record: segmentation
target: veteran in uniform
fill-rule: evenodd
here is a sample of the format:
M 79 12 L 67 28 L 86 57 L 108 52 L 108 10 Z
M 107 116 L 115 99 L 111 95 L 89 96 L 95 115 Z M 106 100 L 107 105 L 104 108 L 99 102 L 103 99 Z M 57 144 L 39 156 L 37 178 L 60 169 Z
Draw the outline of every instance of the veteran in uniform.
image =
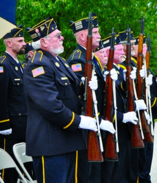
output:
M 41 45 L 39 50 L 35 51 L 34 55 L 30 61 L 29 60 L 24 70 L 24 85 L 28 110 L 28 120 L 26 136 L 26 153 L 33 157 L 34 167 L 38 183 L 43 183 L 44 181 L 47 183 L 71 183 L 77 181 L 77 166 L 75 166 L 75 162 L 77 162 L 78 154 L 77 150 L 82 150 L 86 148 L 86 140 L 82 134 L 82 129 L 87 129 L 97 131 L 96 120 L 93 118 L 80 115 L 81 107 L 79 98 L 76 94 L 77 86 L 79 86 L 79 81 L 77 77 L 73 72 L 65 60 L 58 55 L 64 51 L 63 42 L 64 39 L 53 18 L 49 17 L 30 29 L 29 33 L 34 41 L 40 40 Z
M 18 59 L 18 54 L 24 54 L 26 44 L 24 40 L 22 26 L 14 28 L 3 36 L 4 43 L 6 47 L 5 55 L 0 58 L 0 87 L 1 85 L 0 92 L 0 147 L 4 149 L 14 158 L 12 148 L 15 143 L 25 142 L 25 137 L 27 118 L 27 111 L 25 98 L 24 94 L 23 83 L 23 72 Z M 2 177 L 6 183 L 13 183 L 17 182 L 17 177 L 18 177 L 17 173 L 15 169 L 8 169 L 2 172 Z
M 119 44 L 119 38 L 117 35 L 115 42 L 115 49 L 114 54 L 113 67 L 116 71 L 118 75 L 118 80 L 116 80 L 116 93 L 117 113 L 117 118 L 116 120 L 113 116 L 113 119 L 114 125 L 117 119 L 117 129 L 118 139 L 117 138 L 119 148 L 118 157 L 118 161 L 106 161 L 102 162 L 101 173 L 101 183 L 120 183 L 129 182 L 129 171 L 130 165 L 129 167 L 130 157 L 130 123 L 136 124 L 137 117 L 135 112 L 134 111 L 130 112 L 127 111 L 127 99 L 124 91 L 122 85 L 125 82 L 123 76 L 123 70 L 119 67 L 118 63 L 122 61 L 124 53 L 123 48 L 122 50 L 122 45 Z M 99 56 L 101 52 L 99 51 L 106 49 L 107 47 L 107 55 L 109 55 L 109 48 L 111 44 L 111 36 L 101 40 L 100 43 L 99 47 L 94 50 L 96 55 L 97 55 L 101 62 L 101 57 Z M 105 67 L 104 72 L 104 76 L 107 71 L 107 67 Z M 134 73 L 133 72 L 131 78 L 135 77 Z M 99 52 L 99 54 L 96 53 Z
M 70 21 L 70 27 L 72 28 L 77 44 L 76 48 L 71 54 L 67 61 L 71 67 L 73 71 L 78 77 L 81 81 L 84 76 L 85 72 L 86 52 L 88 29 L 88 17 L 75 21 Z M 87 150 L 82 150 L 84 151 L 79 151 L 78 156 L 78 183 L 98 183 L 100 182 L 101 172 L 101 163 L 97 162 L 88 162 L 87 157 Z M 104 78 L 102 72 L 103 72 L 103 68 L 101 64 L 99 59 L 96 58 L 94 54 L 93 55 L 93 60 L 95 67 L 95 71 L 98 82 L 98 88 L 96 91 L 96 95 L 98 103 L 98 109 L 100 120 L 100 130 L 101 128 L 101 123 L 105 122 L 101 118 L 101 116 L 103 112 L 104 82 Z M 92 17 L 92 50 L 96 49 L 99 45 L 99 42 L 101 37 L 99 33 L 98 23 L 96 14 L 94 13 L 93 12 Z M 83 95 L 80 99 L 80 100 L 84 100 Z M 115 77 L 116 72 L 115 74 L 113 71 L 113 77 Z M 87 139 L 87 134 L 84 134 L 86 137 Z
M 152 158 L 153 152 L 153 143 L 150 143 L 144 142 L 145 147 L 141 149 L 131 149 L 132 159 L 131 158 L 130 175 L 130 181 L 136 183 L 138 178 L 138 181 L 142 183 L 146 181 L 150 182 L 150 174 L 149 176 L 150 171 Z M 151 76 L 150 78 L 151 74 L 147 79 L 146 77 L 147 82 L 150 86 L 151 92 L 151 96 L 152 112 L 154 120 L 156 116 L 156 109 L 157 105 L 156 94 L 157 89 L 154 75 L 152 80 Z M 131 61 L 132 67 L 136 67 L 137 63 L 138 45 L 138 41 L 139 37 L 135 38 L 133 36 L 133 30 L 131 33 Z M 124 51 L 126 51 L 127 33 L 124 31 L 123 31 L 119 33 L 120 37 L 120 40 L 123 45 Z M 126 69 L 125 66 L 126 65 L 125 60 L 120 65 L 121 68 Z M 140 73 L 144 73 L 144 69 L 143 68 L 140 72 Z M 143 55 L 146 50 L 144 48 L 143 50 Z M 145 37 L 144 39 L 144 45 L 145 43 Z M 152 74 L 152 75 L 154 74 L 150 71 Z

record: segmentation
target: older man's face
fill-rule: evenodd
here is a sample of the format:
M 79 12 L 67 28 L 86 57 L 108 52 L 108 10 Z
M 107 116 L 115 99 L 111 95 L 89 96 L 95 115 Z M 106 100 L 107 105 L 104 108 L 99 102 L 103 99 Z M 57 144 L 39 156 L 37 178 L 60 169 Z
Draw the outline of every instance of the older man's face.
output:
M 92 31 L 92 46 L 93 50 L 97 48 L 99 45 L 100 39 L 101 37 L 99 33 L 99 28 L 93 28 Z

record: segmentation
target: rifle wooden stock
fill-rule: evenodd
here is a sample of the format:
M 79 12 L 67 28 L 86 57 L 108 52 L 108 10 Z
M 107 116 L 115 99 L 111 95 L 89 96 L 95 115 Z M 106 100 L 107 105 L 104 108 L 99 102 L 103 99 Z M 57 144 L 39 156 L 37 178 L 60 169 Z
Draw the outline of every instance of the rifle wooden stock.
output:
M 138 99 L 144 99 L 146 102 L 145 95 L 145 84 L 142 77 L 140 75 L 140 70 L 142 69 L 143 61 L 143 53 L 142 55 L 143 49 L 143 41 L 144 35 L 142 34 L 140 34 L 139 37 L 138 49 L 137 64 L 137 93 Z M 144 135 L 144 141 L 150 143 L 154 142 L 153 141 L 153 139 L 150 132 L 150 129 L 147 122 L 145 115 L 144 110 L 140 110 L 140 114 L 142 126 L 143 131 Z
M 92 57 L 92 29 L 93 28 L 89 27 L 91 32 L 91 34 L 89 33 L 87 37 L 86 57 L 85 70 L 85 77 L 87 80 L 87 88 L 86 93 L 87 91 L 86 102 L 86 107 L 85 105 L 86 111 L 86 116 L 94 117 L 93 116 L 93 106 L 92 91 L 89 87 L 88 84 L 91 79 L 92 73 L 93 64 Z M 89 131 L 88 134 L 88 161 L 97 162 L 101 162 L 103 161 L 103 157 L 101 152 L 100 149 L 97 134 L 97 132 L 91 131 Z M 89 19 L 89 24 L 90 22 L 91 16 Z
M 145 136 L 144 141 L 148 143 L 153 143 L 154 141 L 153 137 L 152 137 L 150 125 L 148 125 L 149 131 L 144 133 L 144 138 Z M 146 61 L 146 64 L 147 76 L 149 75 L 149 68 L 150 54 L 150 45 L 149 44 L 151 43 L 148 43 L 148 48 L 146 54 L 146 59 L 145 57 Z M 146 102 L 146 99 L 145 100 Z
M 128 38 L 128 41 L 126 49 L 126 71 L 127 69 L 126 76 L 126 83 L 127 89 L 128 105 L 128 111 L 134 111 L 134 98 L 135 98 L 134 94 L 133 83 L 132 78 L 131 80 L 130 75 L 132 70 L 131 61 L 131 49 L 130 38 Z M 131 125 L 131 144 L 132 148 L 143 148 L 144 146 L 144 145 L 141 134 L 139 124 L 137 123 L 136 125 L 132 124 Z M 128 32 L 128 37 L 130 36 L 130 32 Z
M 106 131 L 106 134 L 104 146 L 104 156 L 105 160 L 112 161 L 118 161 L 118 156 L 116 150 L 116 145 L 115 138 L 114 134 L 112 134 Z M 105 120 L 112 121 L 113 109 L 113 96 L 112 79 L 110 78 L 110 74 L 108 74 L 106 78 L 105 88 L 105 92 L 107 95 L 106 103 L 105 116 Z M 114 52 L 114 47 L 112 48 L 110 48 L 109 52 L 108 63 L 107 70 L 109 71 L 113 68 Z M 106 95 L 105 96 L 106 98 Z

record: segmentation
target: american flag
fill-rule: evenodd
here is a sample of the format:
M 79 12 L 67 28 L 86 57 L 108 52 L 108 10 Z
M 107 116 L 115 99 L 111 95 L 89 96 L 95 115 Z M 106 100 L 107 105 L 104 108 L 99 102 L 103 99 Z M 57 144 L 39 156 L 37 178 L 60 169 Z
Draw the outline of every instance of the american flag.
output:
M 3 66 L 0 66 L 0 73 L 3 73 L 4 71 Z
M 82 71 L 82 66 L 79 62 L 79 64 L 73 64 L 71 67 L 74 73 L 75 72 Z
M 33 70 L 32 71 L 33 77 L 36 77 L 37 76 L 45 73 L 44 68 L 42 66 L 37 68 Z

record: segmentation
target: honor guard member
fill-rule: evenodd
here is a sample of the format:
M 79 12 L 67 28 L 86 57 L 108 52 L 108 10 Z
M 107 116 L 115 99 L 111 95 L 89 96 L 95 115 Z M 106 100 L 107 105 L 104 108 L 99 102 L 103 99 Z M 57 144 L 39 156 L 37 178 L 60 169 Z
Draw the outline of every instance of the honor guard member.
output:
M 70 56 L 67 61 L 71 67 L 73 71 L 81 81 L 82 76 L 83 78 L 85 73 L 86 52 L 87 41 L 88 29 L 88 17 L 87 17 L 74 22 L 75 21 L 70 21 L 70 26 L 73 31 L 74 35 L 76 39 L 77 45 L 75 49 Z M 89 162 L 88 163 L 87 156 L 87 149 L 79 152 L 78 155 L 78 183 L 88 183 L 86 182 L 93 183 L 98 183 L 100 182 L 101 172 L 101 163 L 95 162 L 97 163 Z M 101 116 L 103 108 L 104 86 L 104 80 L 102 72 L 103 72 L 103 68 L 99 60 L 99 59 L 96 58 L 94 54 L 93 55 L 93 61 L 95 66 L 95 70 L 98 81 L 98 88 L 96 91 L 96 95 L 98 103 L 98 111 L 100 115 Z M 98 23 L 96 14 L 94 12 L 92 15 L 92 28 L 93 26 L 92 33 L 92 50 L 96 49 L 99 46 L 99 42 L 101 37 L 99 33 Z M 84 134 L 87 139 L 87 134 L 88 133 Z M 83 95 L 81 99 L 82 100 L 84 100 Z M 104 123 L 104 120 L 100 121 Z M 115 73 L 114 74 L 113 72 L 113 78 Z M 101 129 L 101 125 L 100 123 L 100 127 Z
M 34 55 L 25 68 L 24 73 L 24 85 L 28 110 L 28 120 L 26 136 L 26 154 L 33 157 L 34 167 L 38 183 L 71 183 L 77 181 L 77 167 L 75 164 L 77 161 L 78 150 L 82 150 L 86 148 L 86 140 L 82 134 L 82 129 L 87 129 L 97 131 L 96 120 L 93 118 L 80 115 L 81 108 L 80 101 L 76 93 L 77 86 L 79 86 L 79 81 L 77 77 L 73 72 L 66 61 L 59 56 L 64 50 L 63 43 L 64 39 L 53 18 L 49 17 L 48 18 L 39 23 L 30 30 L 29 33 L 34 41 L 40 40 L 40 49 L 34 53 Z M 92 88 L 90 84 L 88 85 Z M 95 84 L 94 80 L 93 84 Z
M 110 161 L 106 161 L 102 162 L 101 177 L 101 183 L 120 183 L 129 182 L 129 177 L 130 163 L 129 165 L 131 155 L 130 154 L 130 138 L 131 140 L 130 131 L 130 122 L 134 124 L 136 124 L 137 117 L 135 112 L 134 111 L 128 112 L 127 109 L 127 99 L 125 93 L 125 92 L 122 86 L 122 82 L 125 82 L 123 76 L 123 71 L 119 66 L 118 64 L 122 62 L 124 53 L 123 48 L 121 44 L 119 44 L 119 38 L 120 37 L 116 36 L 115 45 L 113 66 L 116 70 L 118 75 L 118 80 L 116 80 L 116 93 L 117 113 L 117 123 L 118 127 L 117 128 L 118 140 L 119 150 L 118 157 L 118 161 L 116 162 Z M 107 55 L 109 55 L 109 50 L 111 42 L 111 35 L 110 37 L 103 39 L 102 40 L 103 46 L 108 49 L 107 50 Z M 132 73 L 131 78 L 135 78 L 135 73 L 136 72 Z M 115 118 L 113 118 L 114 120 L 114 124 L 115 122 Z
M 0 102 L 0 147 L 2 148 L 10 154 L 14 159 L 13 151 L 12 149 L 14 144 L 21 142 L 25 142 L 25 137 L 27 117 L 27 112 L 23 86 L 23 72 L 19 62 L 18 58 L 17 58 L 19 54 L 24 54 L 26 44 L 24 40 L 22 27 L 21 24 L 18 28 L 16 26 L 3 36 L 4 43 L 6 48 L 4 55 L 0 59 Z M 12 169 L 7 169 L 2 171 L 2 177 L 6 183 L 13 183 L 17 182 L 17 178 L 18 176 L 16 170 L 11 168 Z
M 132 157 L 131 161 L 130 176 L 130 181 L 136 183 L 139 170 L 138 171 L 139 167 L 143 173 L 141 173 L 141 180 L 143 176 L 143 179 L 150 179 L 150 175 L 149 174 L 151 165 L 152 157 L 152 152 L 150 153 L 151 155 L 147 157 L 149 157 L 147 168 L 145 168 L 144 167 L 144 163 L 142 162 L 146 162 L 144 157 L 144 154 L 139 155 L 139 151 L 140 152 L 146 151 L 144 150 L 147 149 L 147 143 L 143 142 L 145 143 L 145 148 L 141 149 L 132 149 L 131 151 Z M 131 38 L 131 63 L 133 67 L 136 67 L 137 63 L 138 47 L 138 38 L 134 38 L 133 36 L 133 32 L 132 31 Z M 157 104 L 156 101 L 156 96 L 155 98 L 156 92 L 156 82 L 153 82 L 153 85 L 150 86 L 151 90 L 151 94 L 152 112 L 155 108 L 156 109 Z M 120 35 L 120 39 L 123 44 L 124 50 L 125 52 L 126 50 L 126 39 L 127 35 L 125 31 L 123 31 Z M 125 60 L 124 62 L 120 64 L 120 68 L 121 66 L 125 71 Z M 148 77 L 147 80 L 150 84 L 151 82 L 151 77 Z M 151 148 L 151 150 L 153 146 L 152 145 L 154 144 L 149 143 L 149 147 L 152 146 Z M 143 69 L 139 72 L 144 73 L 144 69 Z M 145 51 L 145 49 L 143 49 L 143 54 Z M 145 37 L 144 39 L 144 45 L 145 43 Z M 151 151 L 148 147 L 149 150 Z M 142 159 L 141 161 L 139 160 Z M 139 163 L 140 161 L 140 165 Z M 145 177 L 144 175 L 145 173 Z M 140 180 L 140 176 L 139 177 Z M 155 116 L 155 113 L 154 114 Z M 147 172 L 146 170 L 147 169 Z M 140 172 L 139 174 L 140 175 Z
M 150 143 L 144 142 L 145 148 L 141 149 L 139 149 L 139 163 L 138 178 L 139 183 L 149 183 L 151 182 L 151 178 L 150 174 L 152 161 L 153 155 L 153 151 L 154 143 Z M 150 73 L 151 73 L 153 77 L 152 80 L 152 84 L 150 85 L 151 95 L 151 103 L 153 122 L 153 126 L 154 124 L 154 119 L 156 119 L 157 117 L 157 112 L 156 114 L 157 106 L 157 90 L 156 77 L 150 69 Z M 147 46 L 145 37 L 144 35 L 143 46 L 143 55 L 146 56 Z M 138 50 L 138 46 L 139 36 L 137 37 L 135 37 L 135 41 L 136 51 L 135 59 L 137 59 Z

